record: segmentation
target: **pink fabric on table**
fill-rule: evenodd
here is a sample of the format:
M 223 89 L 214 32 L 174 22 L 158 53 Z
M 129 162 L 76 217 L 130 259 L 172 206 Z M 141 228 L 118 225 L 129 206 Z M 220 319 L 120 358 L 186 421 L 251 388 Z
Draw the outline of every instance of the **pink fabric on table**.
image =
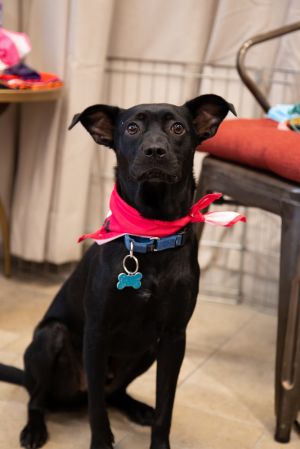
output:
M 29 53 L 31 49 L 31 45 L 28 37 L 25 33 L 13 32 L 0 27 L 0 70 L 4 70 L 6 68 L 14 65 L 18 63 L 23 57 Z

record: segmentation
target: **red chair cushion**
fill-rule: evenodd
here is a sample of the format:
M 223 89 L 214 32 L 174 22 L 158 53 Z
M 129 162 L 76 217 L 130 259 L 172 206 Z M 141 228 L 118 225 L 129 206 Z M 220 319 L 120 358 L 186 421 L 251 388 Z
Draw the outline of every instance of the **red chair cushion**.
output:
M 209 153 L 218 157 L 273 172 L 282 177 L 295 181 L 300 182 L 300 134 L 293 131 L 282 131 L 277 129 L 277 122 L 269 119 L 238 119 L 234 120 L 227 120 L 222 123 L 217 133 L 213 138 L 209 139 L 198 146 L 197 150 Z

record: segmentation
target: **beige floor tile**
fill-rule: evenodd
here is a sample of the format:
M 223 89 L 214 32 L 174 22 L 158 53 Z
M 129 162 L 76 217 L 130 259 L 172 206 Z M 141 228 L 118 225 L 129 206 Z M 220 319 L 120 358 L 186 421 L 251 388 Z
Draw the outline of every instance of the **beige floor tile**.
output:
M 29 326 L 28 330 L 23 332 L 19 334 L 18 338 L 14 340 L 15 341 L 9 343 L 5 346 L 4 350 L 11 351 L 22 355 L 21 359 L 22 365 L 23 363 L 23 355 L 27 347 L 31 341 L 32 339 L 32 334 L 30 326 Z
M 1 284 L 0 293 L 0 299 L 4 296 L 9 300 L 13 300 L 16 292 L 21 292 L 28 297 L 32 294 L 36 294 L 53 296 L 58 290 L 62 284 L 62 281 L 59 281 L 54 277 L 50 275 L 41 275 L 37 276 L 34 272 L 32 273 L 23 274 L 17 273 L 13 273 L 13 277 L 9 279 L 0 274 L 0 280 Z
M 275 343 L 275 332 L 276 322 L 275 317 L 257 313 L 251 321 L 216 352 L 214 356 L 204 364 L 202 368 L 203 372 L 218 382 L 226 386 L 245 407 L 250 410 L 255 417 L 272 433 L 274 425 L 274 377 Z M 195 374 L 194 381 L 197 382 L 197 374 Z
M 87 414 L 84 412 L 80 413 L 59 413 L 50 415 L 47 420 L 47 424 L 49 433 L 49 440 L 46 447 L 49 449 L 56 449 L 60 448 L 65 449 L 76 449 L 89 448 L 88 444 L 90 439 L 90 435 Z
M 51 299 L 46 296 L 42 297 L 38 294 L 34 295 L 33 294 L 28 297 L 21 292 L 17 292 L 15 296 L 16 296 L 15 300 L 12 304 L 3 306 L 1 304 L 0 327 L 1 331 L 16 332 L 20 333 L 28 330 L 28 331 L 32 332 L 33 328 L 43 316 Z
M 262 428 L 254 425 L 248 424 L 244 422 L 240 422 L 204 412 L 193 407 L 184 407 L 182 404 L 181 407 L 175 409 L 171 439 L 173 443 L 173 449 L 251 449 L 262 434 Z
M 284 443 L 279 443 L 274 441 L 273 436 L 270 432 L 265 432 L 262 436 L 258 441 L 254 448 L 255 449 L 278 449 L 282 448 L 289 449 L 299 449 L 300 445 L 299 436 L 293 432 L 291 436 L 291 440 L 288 444 Z
M 154 364 L 148 371 L 133 381 L 130 385 L 128 389 L 128 393 L 130 394 L 135 398 L 144 402 L 154 407 L 155 399 L 155 393 L 156 371 L 156 364 Z
M 10 332 L 3 330 L 0 327 L 0 350 L 9 344 L 13 342 L 18 339 L 19 336 L 17 332 Z
M 207 374 L 200 368 L 197 372 L 186 380 L 178 389 L 176 397 L 176 405 L 194 408 L 212 415 L 227 419 L 235 420 L 237 423 L 242 422 L 260 427 L 263 432 L 263 425 L 256 417 L 252 410 L 237 397 L 232 390 L 222 383 Z
M 135 427 L 137 428 L 131 428 L 129 434 L 119 442 L 116 444 L 115 449 L 149 449 L 150 443 L 150 430 L 145 428 L 139 428 Z
M 28 401 L 28 395 L 25 389 L 19 386 L 17 386 L 10 384 L 6 384 L 0 383 L 0 395 L 1 401 L 8 401 L 8 402 L 12 401 L 17 403 L 23 406 L 23 405 L 27 405 Z
M 0 381 L 0 400 L 3 407 L 3 401 L 15 401 L 21 404 L 26 404 L 28 399 L 27 394 L 24 388 L 12 384 L 8 384 Z M 18 353 L 9 352 L 5 350 L 0 350 L 0 362 L 19 367 L 22 367 L 22 354 Z
M 10 351 L 6 348 L 8 347 L 6 346 L 2 348 L 4 349 L 0 349 L 0 363 L 13 364 L 15 365 L 17 360 L 19 360 L 19 358 L 20 354 L 15 352 Z M 16 365 L 19 366 L 21 365 Z
M 222 304 L 215 304 L 199 300 L 194 313 L 188 327 L 187 336 L 187 349 L 186 353 L 190 360 L 197 367 L 204 363 L 221 346 L 229 339 L 254 316 L 255 312 L 251 309 L 247 307 L 230 306 Z
M 170 438 L 172 449 L 251 449 L 262 434 L 262 429 L 245 423 L 238 423 L 229 419 L 214 416 L 194 408 L 182 406 L 175 408 L 171 436 Z M 118 443 L 115 449 L 148 449 L 150 440 L 150 432 L 139 428 L 133 433 L 131 433 Z
M 88 421 L 87 410 L 80 412 L 70 412 L 50 414 L 47 417 L 47 426 L 49 434 L 49 440 L 47 444 L 47 449 L 78 449 L 87 449 L 90 436 L 90 431 Z M 0 423 L 7 423 L 5 426 L 1 425 L 0 439 L 0 449 L 15 449 L 19 448 L 18 438 L 20 433 L 26 422 L 26 401 L 18 401 L 15 396 L 0 401 Z M 109 410 L 109 414 L 116 444 L 127 435 L 129 428 L 132 432 L 134 427 L 138 427 L 130 423 L 126 418 L 114 411 Z
M 252 309 L 246 306 L 241 307 L 207 302 L 200 298 L 197 303 L 194 313 L 188 326 L 188 337 L 189 347 L 203 347 L 218 348 L 223 344 L 236 332 L 246 324 L 257 313 Z
M 1 424 L 0 439 L 0 449 L 19 449 L 19 434 L 22 427 L 24 426 L 26 413 L 26 407 L 25 403 L 20 403 L 12 398 L 9 400 L 0 400 L 0 420 Z

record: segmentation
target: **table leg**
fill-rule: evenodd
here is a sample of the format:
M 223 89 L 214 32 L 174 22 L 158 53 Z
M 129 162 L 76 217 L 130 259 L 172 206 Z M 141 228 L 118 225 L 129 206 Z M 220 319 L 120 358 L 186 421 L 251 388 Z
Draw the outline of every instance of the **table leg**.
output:
M 0 103 L 0 114 L 1 114 L 6 110 L 9 105 L 8 103 Z
M 10 247 L 9 226 L 8 221 L 3 204 L 0 197 L 0 225 L 2 230 L 3 250 L 4 268 L 4 272 L 5 276 L 9 277 L 11 274 L 11 264 Z
M 0 226 L 2 230 L 3 250 L 4 268 L 4 272 L 5 276 L 9 277 L 11 274 L 11 262 L 10 249 L 9 226 L 8 221 L 3 204 L 0 197 Z M 6 110 L 9 105 L 8 103 L 0 103 L 0 115 Z

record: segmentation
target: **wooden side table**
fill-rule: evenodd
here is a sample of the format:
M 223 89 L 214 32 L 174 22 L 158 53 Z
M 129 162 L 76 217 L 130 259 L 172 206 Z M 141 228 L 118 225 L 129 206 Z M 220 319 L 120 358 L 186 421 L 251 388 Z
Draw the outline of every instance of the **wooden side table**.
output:
M 16 90 L 0 89 L 0 116 L 11 103 L 40 102 L 57 101 L 61 96 L 63 91 L 63 87 L 44 90 Z M 10 235 L 9 222 L 0 196 L 0 227 L 2 232 L 4 265 L 3 267 L 4 275 L 8 277 L 11 275 L 11 266 L 10 243 Z

